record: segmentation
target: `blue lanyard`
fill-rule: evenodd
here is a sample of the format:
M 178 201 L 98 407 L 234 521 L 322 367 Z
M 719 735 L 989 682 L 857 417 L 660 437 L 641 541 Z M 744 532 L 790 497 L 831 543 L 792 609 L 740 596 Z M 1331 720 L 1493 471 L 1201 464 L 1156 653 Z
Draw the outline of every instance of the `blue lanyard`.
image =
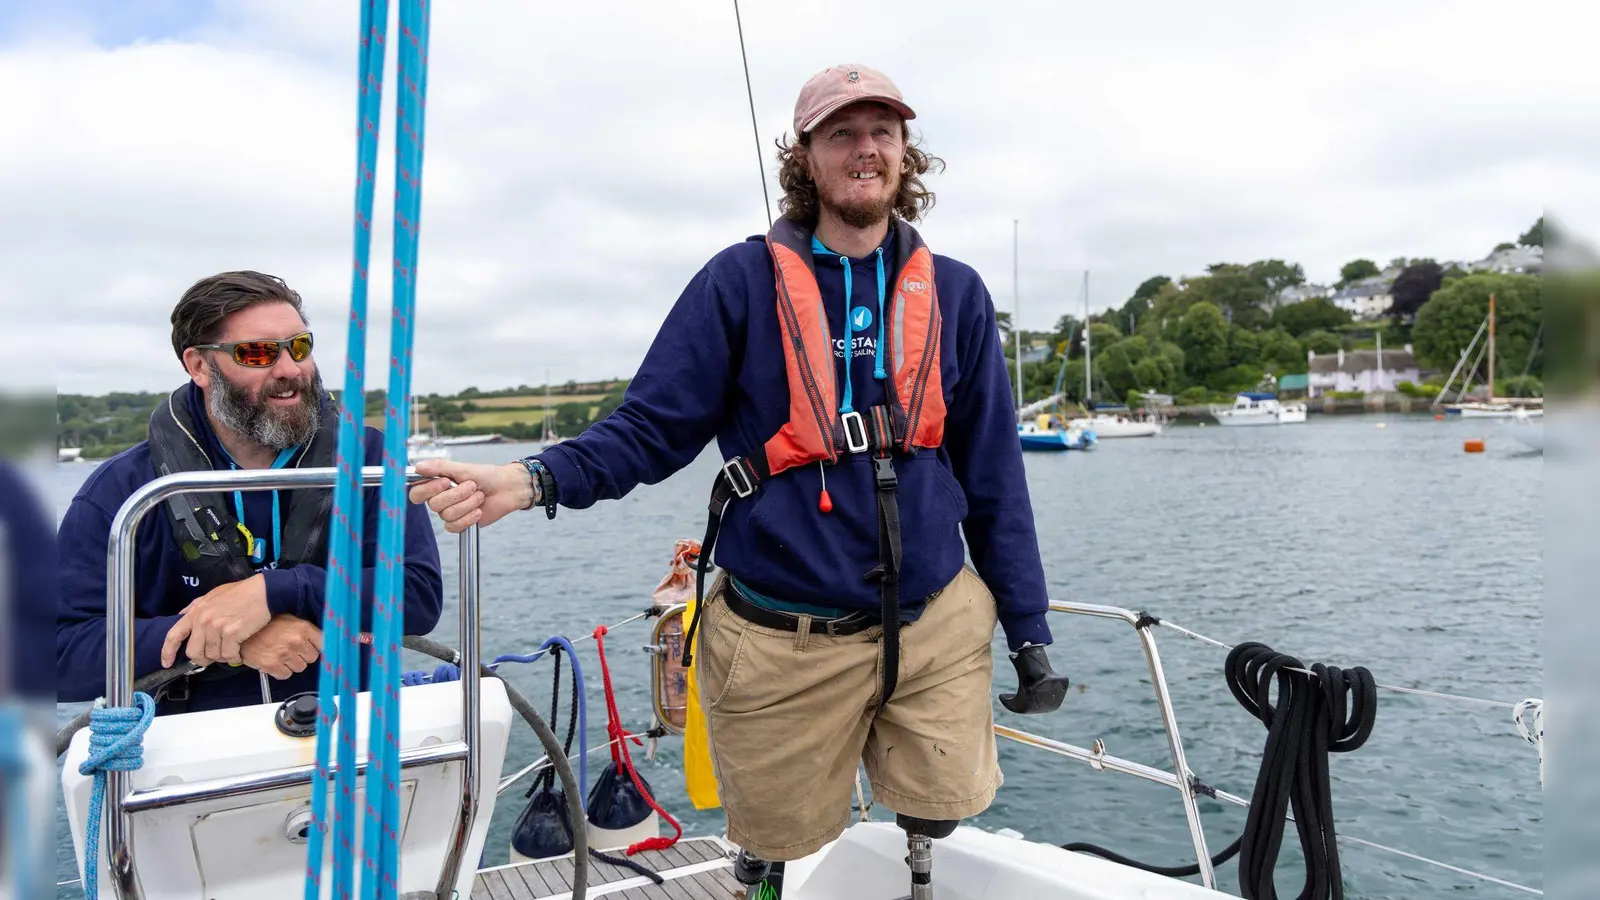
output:
M 843 270 L 845 289 L 844 321 L 845 363 L 845 382 L 840 410 L 840 414 L 852 412 L 853 386 L 851 374 L 853 363 L 853 329 L 851 321 L 852 305 L 852 268 L 850 259 L 846 256 L 833 253 L 813 235 L 812 250 L 814 255 L 839 255 Z M 884 367 L 883 356 L 884 331 L 885 273 L 881 245 L 875 250 L 877 266 L 878 303 L 877 318 L 879 329 L 875 350 L 874 378 L 881 381 L 887 377 Z
M 279 492 L 275 490 L 272 494 L 273 510 L 273 552 L 275 561 L 281 562 L 281 523 L 279 499 Z M 283 468 L 298 450 L 297 446 L 282 450 L 271 465 L 273 469 Z M 253 564 L 260 565 L 265 561 L 265 548 L 258 537 L 250 551 Z M 243 524 L 245 518 L 241 491 L 233 491 L 233 497 L 238 521 Z M 240 468 L 224 447 L 223 452 L 228 458 L 231 469 L 236 470 Z

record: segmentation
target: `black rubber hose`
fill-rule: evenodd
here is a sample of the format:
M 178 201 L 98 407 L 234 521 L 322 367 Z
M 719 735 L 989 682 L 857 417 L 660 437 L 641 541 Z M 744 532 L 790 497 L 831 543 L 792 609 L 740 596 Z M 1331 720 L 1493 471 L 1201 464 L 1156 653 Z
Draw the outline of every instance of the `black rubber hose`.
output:
M 141 692 L 154 696 L 159 689 L 174 680 L 192 672 L 197 668 L 192 662 L 183 661 L 170 668 L 155 671 L 134 682 L 133 691 L 137 693 Z M 56 738 L 56 753 L 58 757 L 66 752 L 74 735 L 88 725 L 93 708 L 91 707 L 59 729 Z
M 1306 880 L 1297 900 L 1342 900 L 1344 895 L 1333 816 L 1328 752 L 1351 752 L 1364 744 L 1374 727 L 1377 707 L 1376 684 L 1369 671 L 1362 667 L 1346 670 L 1315 663 L 1306 675 L 1301 661 L 1252 641 L 1233 648 L 1224 664 L 1228 686 L 1239 703 L 1269 729 L 1243 835 L 1211 860 L 1217 866 L 1238 853 L 1241 896 L 1247 900 L 1275 900 L 1274 871 L 1286 828 L 1286 813 L 1292 808 L 1306 867 Z M 1067 850 L 1090 853 L 1122 864 L 1169 876 L 1180 877 L 1198 874 L 1199 866 L 1158 867 L 1132 860 L 1090 843 L 1063 844 Z M 1277 706 L 1269 702 L 1274 681 L 1278 687 Z
M 511 705 L 535 731 L 563 785 L 569 815 L 573 821 L 587 822 L 580 787 L 560 741 L 532 705 L 509 682 L 500 678 Z M 573 861 L 574 866 L 572 900 L 583 900 L 587 890 L 588 856 L 587 828 L 574 830 L 573 839 L 574 848 Z M 405 647 L 457 666 L 461 664 L 460 654 L 448 646 L 421 636 L 406 636 L 403 643 Z M 496 671 L 480 663 L 480 674 L 485 677 L 501 678 Z

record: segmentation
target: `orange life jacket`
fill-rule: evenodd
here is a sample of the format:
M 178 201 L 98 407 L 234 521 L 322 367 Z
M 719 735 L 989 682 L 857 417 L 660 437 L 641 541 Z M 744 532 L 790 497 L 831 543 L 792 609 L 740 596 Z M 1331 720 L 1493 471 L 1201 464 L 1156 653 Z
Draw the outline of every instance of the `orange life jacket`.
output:
M 840 415 L 833 344 L 812 258 L 810 229 L 785 218 L 772 227 L 766 241 L 773 262 L 776 286 L 776 312 L 780 323 L 789 395 L 789 420 L 764 444 L 762 460 L 750 460 L 755 482 L 792 468 L 818 462 L 836 463 L 842 453 L 898 450 L 905 454 L 942 445 L 946 413 L 940 363 L 942 325 L 931 253 L 915 230 L 906 222 L 897 222 L 894 291 L 884 311 L 886 368 L 894 376 L 885 383 L 888 405 Z

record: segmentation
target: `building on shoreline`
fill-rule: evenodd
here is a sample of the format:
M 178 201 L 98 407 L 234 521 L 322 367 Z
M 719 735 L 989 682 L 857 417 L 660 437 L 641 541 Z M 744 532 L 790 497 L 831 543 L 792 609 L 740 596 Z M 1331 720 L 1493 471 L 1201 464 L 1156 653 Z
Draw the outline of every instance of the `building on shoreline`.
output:
M 1331 392 L 1348 392 L 1359 391 L 1366 393 L 1394 391 L 1402 380 L 1420 384 L 1421 376 L 1411 345 L 1407 343 L 1402 350 L 1366 350 L 1346 351 L 1342 349 L 1335 354 L 1319 355 L 1313 351 L 1308 351 L 1308 396 L 1314 399 Z

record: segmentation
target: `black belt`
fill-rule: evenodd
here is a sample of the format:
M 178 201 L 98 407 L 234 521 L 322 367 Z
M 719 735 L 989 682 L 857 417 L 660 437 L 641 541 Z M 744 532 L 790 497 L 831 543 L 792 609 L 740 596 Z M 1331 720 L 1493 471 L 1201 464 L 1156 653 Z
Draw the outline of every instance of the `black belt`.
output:
M 723 600 L 734 614 L 758 626 L 786 631 L 798 631 L 801 616 L 769 609 L 749 601 L 729 583 L 723 594 Z M 811 618 L 810 632 L 834 636 L 853 635 L 882 624 L 881 617 L 861 610 L 838 618 Z

